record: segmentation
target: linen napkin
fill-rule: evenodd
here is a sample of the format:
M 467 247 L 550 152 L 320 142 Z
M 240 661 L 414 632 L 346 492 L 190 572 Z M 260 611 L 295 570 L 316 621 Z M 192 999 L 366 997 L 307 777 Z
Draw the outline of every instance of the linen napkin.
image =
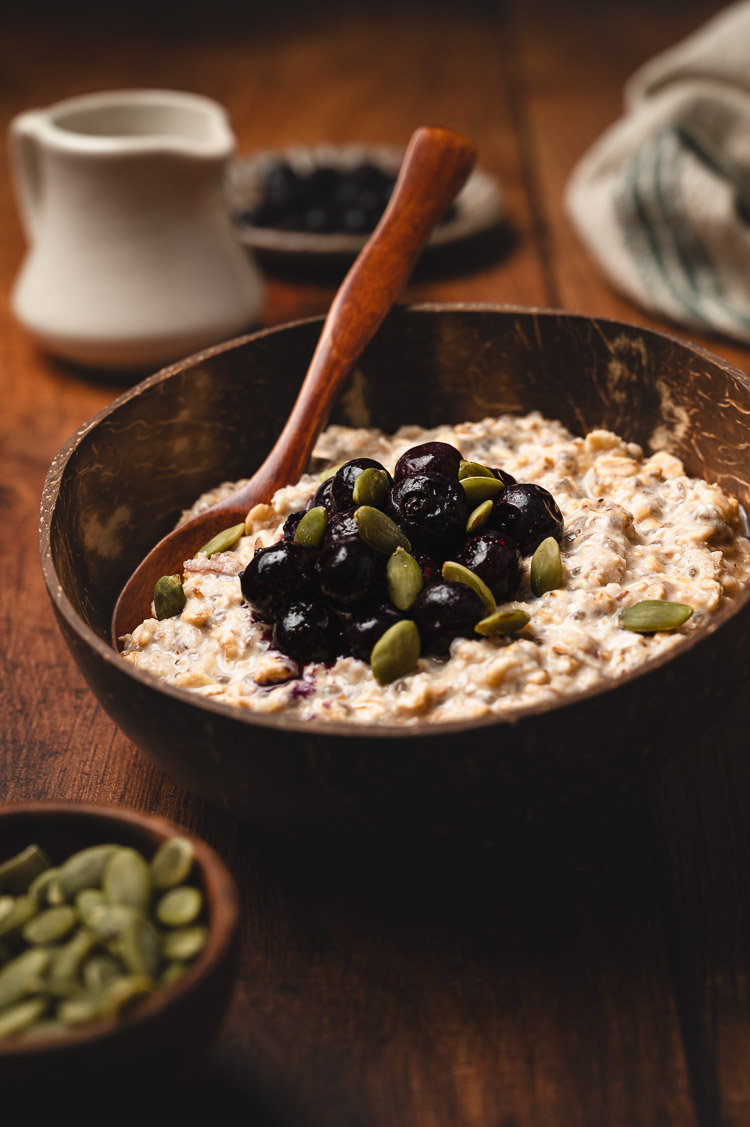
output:
M 703 28 L 641 67 L 626 84 L 624 95 L 625 112 L 579 161 L 566 187 L 564 204 L 581 238 L 612 284 L 645 309 L 695 329 L 750 341 L 750 3 L 744 0 L 718 12 Z

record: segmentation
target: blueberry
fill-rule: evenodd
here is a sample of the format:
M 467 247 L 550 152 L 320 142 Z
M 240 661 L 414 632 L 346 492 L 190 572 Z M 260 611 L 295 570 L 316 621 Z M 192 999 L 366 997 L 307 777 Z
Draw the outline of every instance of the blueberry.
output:
M 325 535 L 324 544 L 336 542 L 346 539 L 359 538 L 359 532 L 353 516 L 357 509 L 353 508 L 342 512 L 334 512 L 329 521 Z
M 333 475 L 321 483 L 316 492 L 308 503 L 307 508 L 319 506 L 323 506 L 326 510 L 329 516 L 335 511 L 335 508 L 332 497 Z
M 343 628 L 343 640 L 347 651 L 361 660 L 369 662 L 372 648 L 386 630 L 404 617 L 389 603 L 384 604 L 354 613 Z
M 425 585 L 441 580 L 442 573 L 440 565 L 431 557 L 423 553 L 416 553 L 414 557 L 421 568 Z
M 560 509 L 551 494 L 541 486 L 531 483 L 508 485 L 499 496 L 485 527 L 508 533 L 515 542 L 521 554 L 527 556 L 533 553 L 543 539 L 551 536 L 561 543 L 563 530 L 563 519 Z
M 353 507 L 353 498 L 352 493 L 356 479 L 367 468 L 385 469 L 380 463 L 370 458 L 355 458 L 345 463 L 332 478 L 331 495 L 335 510 L 344 511 Z
M 446 654 L 453 639 L 458 636 L 471 637 L 474 633 L 474 626 L 486 615 L 484 605 L 480 597 L 467 584 L 444 581 L 424 588 L 415 602 L 411 612 L 422 642 L 423 653 Z
M 325 545 L 321 551 L 316 564 L 320 591 L 334 606 L 344 609 L 376 598 L 382 594 L 385 580 L 383 564 L 373 551 L 358 537 L 331 542 Z
M 493 474 L 507 486 L 516 484 L 516 479 L 509 473 L 503 469 L 494 467 L 492 469 Z
M 286 519 L 283 526 L 283 539 L 289 541 L 293 540 L 298 526 L 302 518 L 305 514 L 305 510 L 290 513 Z
M 394 471 L 394 479 L 397 483 L 404 477 L 422 473 L 445 476 L 453 479 L 457 478 L 462 457 L 461 453 L 450 444 L 439 442 L 429 442 L 410 448 L 399 458 Z
M 495 530 L 483 529 L 468 539 L 456 555 L 456 561 L 461 563 L 475 573 L 485 582 L 499 603 L 512 596 L 518 584 L 521 558 L 514 541 L 506 534 Z
M 296 597 L 303 597 L 316 589 L 315 561 L 317 554 L 315 550 L 291 540 L 283 540 L 275 544 L 257 551 L 243 572 L 239 575 L 242 592 L 246 600 L 263 614 L 271 614 L 280 603 Z
M 464 535 L 467 513 L 465 492 L 457 480 L 426 473 L 419 473 L 402 478 L 391 490 L 387 512 L 401 527 L 416 551 L 433 555 L 440 560 L 447 558 Z
M 272 645 L 301 665 L 311 661 L 328 662 L 335 660 L 340 647 L 340 624 L 334 612 L 319 601 L 297 599 L 279 608 L 273 631 Z

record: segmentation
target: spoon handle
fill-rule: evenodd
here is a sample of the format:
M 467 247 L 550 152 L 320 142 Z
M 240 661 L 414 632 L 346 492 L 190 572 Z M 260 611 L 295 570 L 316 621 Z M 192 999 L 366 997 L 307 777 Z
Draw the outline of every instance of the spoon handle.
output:
M 368 242 L 348 272 L 328 312 L 314 355 L 294 406 L 274 446 L 248 485 L 225 500 L 228 508 L 268 499 L 279 487 L 299 479 L 306 468 L 313 449 L 345 379 L 400 294 L 429 235 L 468 176 L 476 160 L 476 148 L 466 137 L 439 126 L 420 127 L 411 138 L 389 204 Z

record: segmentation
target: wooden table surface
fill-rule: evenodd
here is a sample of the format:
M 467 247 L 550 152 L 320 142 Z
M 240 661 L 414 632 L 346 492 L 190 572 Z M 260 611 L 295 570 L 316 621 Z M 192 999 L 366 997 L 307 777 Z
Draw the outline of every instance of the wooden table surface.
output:
M 637 785 L 617 809 L 549 839 L 543 834 L 501 845 L 445 845 L 370 854 L 308 850 L 262 837 L 191 796 L 162 774 L 120 734 L 89 693 L 60 639 L 43 586 L 37 544 L 37 511 L 46 468 L 65 438 L 122 390 L 111 378 L 67 369 L 36 350 L 3 301 L 0 343 L 3 535 L 1 800 L 74 799 L 156 811 L 206 838 L 230 864 L 243 902 L 243 945 L 236 991 L 215 1052 L 188 1089 L 171 1097 L 184 1122 L 237 1118 L 271 1127 L 571 1127 L 747 1125 L 750 1121 L 750 715 L 747 695 L 669 765 Z M 594 3 L 526 0 L 357 6 L 266 4 L 135 3 L 118 6 L 62 6 L 46 17 L 33 5 L 15 5 L 0 41 L 0 100 L 4 116 L 81 92 L 138 85 L 193 89 L 227 105 L 242 154 L 281 143 L 358 140 L 403 143 L 417 124 L 440 120 L 477 140 L 482 165 L 500 179 L 507 198 L 512 234 L 501 252 L 478 266 L 415 276 L 407 298 L 539 304 L 668 327 L 613 293 L 584 251 L 562 208 L 562 191 L 574 163 L 620 111 L 623 81 L 640 63 L 694 29 L 722 6 L 709 0 Z M 324 311 L 333 293 L 329 284 L 269 277 L 263 325 Z M 7 295 L 25 248 L 8 178 L 0 176 L 0 270 Z M 728 341 L 692 336 L 746 370 L 750 351 Z

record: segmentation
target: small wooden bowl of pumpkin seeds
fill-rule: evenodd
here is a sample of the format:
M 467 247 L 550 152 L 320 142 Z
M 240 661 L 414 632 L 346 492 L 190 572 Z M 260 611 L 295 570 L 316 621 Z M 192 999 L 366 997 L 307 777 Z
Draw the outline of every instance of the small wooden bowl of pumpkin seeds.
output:
M 158 817 L 132 811 L 66 803 L 33 803 L 0 807 L 0 1090 L 21 1090 L 44 1079 L 40 1100 L 54 1090 L 56 1101 L 86 1078 L 86 1093 L 116 1091 L 126 1101 L 177 1076 L 206 1052 L 227 1006 L 235 965 L 239 913 L 236 886 L 224 864 L 204 842 Z

